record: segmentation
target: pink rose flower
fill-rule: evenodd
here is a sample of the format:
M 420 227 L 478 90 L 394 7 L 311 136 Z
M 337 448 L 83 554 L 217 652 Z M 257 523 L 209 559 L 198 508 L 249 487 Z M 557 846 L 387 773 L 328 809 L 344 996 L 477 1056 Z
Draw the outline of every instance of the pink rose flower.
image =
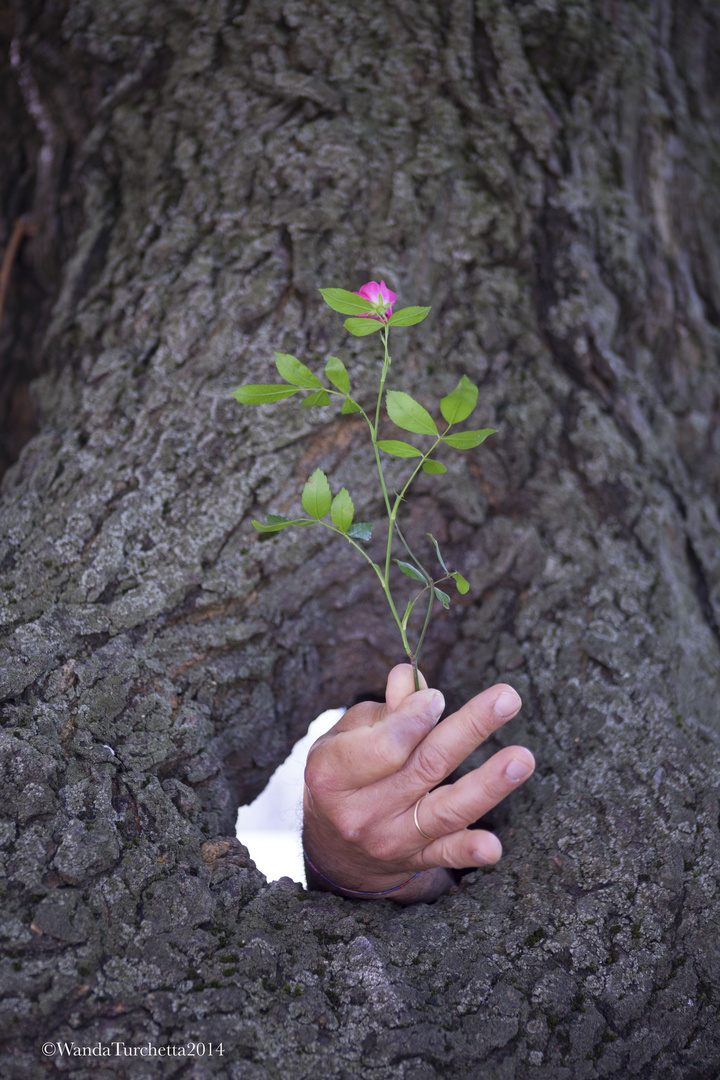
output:
M 379 283 L 372 281 L 362 286 L 356 294 L 376 305 L 390 305 L 388 309 L 381 315 L 375 315 L 368 313 L 358 316 L 378 319 L 381 321 L 387 321 L 392 312 L 392 306 L 396 300 L 396 294 L 386 286 L 384 280 Z

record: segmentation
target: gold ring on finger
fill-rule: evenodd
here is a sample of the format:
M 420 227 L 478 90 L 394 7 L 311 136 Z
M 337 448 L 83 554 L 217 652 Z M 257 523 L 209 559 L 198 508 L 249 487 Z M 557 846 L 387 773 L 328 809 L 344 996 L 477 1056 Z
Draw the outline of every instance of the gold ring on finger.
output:
M 421 827 L 418 820 L 418 810 L 420 803 L 430 794 L 428 793 L 420 797 L 416 803 L 414 809 L 414 824 L 419 832 L 426 840 L 431 841 L 435 840 L 436 838 L 429 836 Z

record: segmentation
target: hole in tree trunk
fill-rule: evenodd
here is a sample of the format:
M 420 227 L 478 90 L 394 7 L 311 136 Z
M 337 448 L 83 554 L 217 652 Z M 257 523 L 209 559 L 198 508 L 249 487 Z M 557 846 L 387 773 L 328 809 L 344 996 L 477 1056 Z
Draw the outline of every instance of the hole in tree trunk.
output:
M 285 876 L 306 884 L 301 841 L 303 778 L 307 755 L 314 742 L 340 719 L 345 710 L 338 708 L 325 711 L 312 722 L 305 736 L 296 743 L 291 753 L 277 769 L 262 792 L 251 804 L 239 807 L 236 832 L 238 838 L 248 849 L 251 857 L 270 882 Z

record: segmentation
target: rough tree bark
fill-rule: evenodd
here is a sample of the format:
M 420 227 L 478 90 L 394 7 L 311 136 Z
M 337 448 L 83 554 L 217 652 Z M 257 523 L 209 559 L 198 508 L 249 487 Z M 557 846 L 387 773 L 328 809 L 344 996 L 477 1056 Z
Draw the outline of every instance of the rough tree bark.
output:
M 718 223 L 720 19 L 712 0 L 394 0 L 386 3 L 277 0 L 21 0 L 3 12 L 2 238 L 24 212 L 37 222 L 14 266 L 2 334 L 5 391 L 21 404 L 18 440 L 35 433 L 5 477 L 1 509 L 2 617 L 2 1076 L 33 1079 L 60 1067 L 70 1077 L 406 1077 L 708 1079 L 720 1065 L 717 771 L 720 679 L 719 376 L 720 252 Z M 347 339 L 316 289 L 385 277 L 404 303 L 432 303 L 432 318 L 394 345 L 395 369 L 431 409 L 463 372 L 482 385 L 478 421 L 500 431 L 478 454 L 452 458 L 444 485 L 428 477 L 409 529 L 431 526 L 472 581 L 472 593 L 436 622 L 424 668 L 453 704 L 499 678 L 515 684 L 526 706 L 505 737 L 531 746 L 538 760 L 537 776 L 494 817 L 508 853 L 494 871 L 472 873 L 441 902 L 406 910 L 307 893 L 287 879 L 268 885 L 233 838 L 236 807 L 254 796 L 318 710 L 381 688 L 388 665 L 400 658 L 371 579 L 317 529 L 261 543 L 248 524 L 260 511 L 297 509 L 302 481 L 318 465 L 351 491 L 365 518 L 380 511 L 353 420 L 287 405 L 266 414 L 238 408 L 227 392 L 244 380 L 267 381 L 275 348 L 318 365 L 332 352 L 346 357 L 358 379 L 376 363 L 370 345 Z M 133 1046 L 221 1042 L 225 1055 L 195 1059 L 42 1059 L 41 1044 L 50 1039 Z

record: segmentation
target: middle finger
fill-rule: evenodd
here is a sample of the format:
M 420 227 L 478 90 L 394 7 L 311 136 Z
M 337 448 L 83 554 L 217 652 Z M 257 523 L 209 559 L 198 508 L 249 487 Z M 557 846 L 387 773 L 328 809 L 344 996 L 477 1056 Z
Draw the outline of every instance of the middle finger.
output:
M 396 783 L 401 784 L 409 796 L 414 799 L 443 781 L 464 761 L 467 756 L 491 734 L 514 716 L 520 709 L 522 702 L 515 690 L 506 684 L 499 684 L 478 695 L 428 733 L 416 747 L 395 779 Z

